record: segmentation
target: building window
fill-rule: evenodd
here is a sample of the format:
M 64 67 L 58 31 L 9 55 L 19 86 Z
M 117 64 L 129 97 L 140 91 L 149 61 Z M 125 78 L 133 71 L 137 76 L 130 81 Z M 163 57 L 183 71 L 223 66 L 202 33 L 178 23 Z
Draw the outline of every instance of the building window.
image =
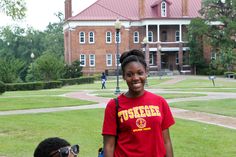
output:
M 178 41 L 176 42 L 180 41 L 180 33 L 181 32 L 177 31 L 175 33 L 175 41 Z
M 150 52 L 149 59 L 150 59 L 149 64 L 150 65 L 154 65 L 154 53 L 152 52 Z
M 161 5 L 161 17 L 166 17 L 167 15 L 167 7 L 166 2 L 162 2 Z
M 176 64 L 179 64 L 179 56 L 177 52 L 176 55 Z
M 110 32 L 106 32 L 106 43 L 112 43 L 112 33 Z
M 139 32 L 135 31 L 133 34 L 133 42 L 135 43 L 139 43 Z
M 82 67 L 86 66 L 86 55 L 82 54 L 80 56 L 80 66 L 84 66 Z
M 211 60 L 216 60 L 216 52 L 211 52 Z
M 79 35 L 79 39 L 80 43 L 85 43 L 85 32 L 80 32 Z
M 121 43 L 121 33 L 119 32 L 118 34 L 116 31 L 116 39 L 115 37 L 116 41 L 115 40 L 116 44 L 118 40 L 118 43 Z
M 112 66 L 112 54 L 107 54 L 106 57 L 106 65 L 108 66 Z
M 148 33 L 148 42 L 153 42 L 153 33 L 154 32 L 150 31 Z
M 120 60 L 120 53 L 118 56 L 118 61 L 119 67 L 121 65 Z M 117 67 L 117 55 L 115 55 L 115 64 Z
M 94 54 L 90 54 L 89 57 L 89 66 L 94 67 L 95 65 L 95 55 Z
M 94 32 L 89 32 L 89 43 L 94 43 L 95 41 Z
M 161 33 L 162 37 L 162 40 L 160 41 L 165 42 L 167 41 L 167 32 L 166 31 L 162 31 L 162 35 Z

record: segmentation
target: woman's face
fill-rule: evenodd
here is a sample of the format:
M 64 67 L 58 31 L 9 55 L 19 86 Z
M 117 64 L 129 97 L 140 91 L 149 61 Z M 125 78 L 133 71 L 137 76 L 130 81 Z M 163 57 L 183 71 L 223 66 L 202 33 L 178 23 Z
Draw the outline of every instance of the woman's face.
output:
M 125 66 L 123 74 L 123 77 L 127 84 L 129 89 L 128 94 L 129 97 L 137 97 L 142 95 L 144 91 L 144 87 L 147 76 L 146 71 L 144 67 L 141 63 L 137 62 L 130 62 Z

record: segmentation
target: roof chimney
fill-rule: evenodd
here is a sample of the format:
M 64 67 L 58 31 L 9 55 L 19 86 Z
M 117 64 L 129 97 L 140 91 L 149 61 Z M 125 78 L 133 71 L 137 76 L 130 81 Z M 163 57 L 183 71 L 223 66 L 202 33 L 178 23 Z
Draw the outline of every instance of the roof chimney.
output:
M 182 16 L 188 16 L 188 8 L 189 8 L 188 4 L 188 0 L 182 0 Z
M 65 0 L 65 20 L 69 19 L 68 18 L 72 17 L 72 0 Z
M 139 11 L 138 9 L 139 13 L 139 18 L 144 18 L 145 14 L 145 0 L 139 0 L 138 2 L 139 4 L 138 5 L 139 9 L 138 7 Z

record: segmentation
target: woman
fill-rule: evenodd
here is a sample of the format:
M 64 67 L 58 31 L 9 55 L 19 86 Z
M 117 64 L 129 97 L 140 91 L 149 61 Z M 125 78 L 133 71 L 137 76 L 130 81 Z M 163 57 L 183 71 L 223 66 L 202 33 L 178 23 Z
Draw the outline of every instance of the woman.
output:
M 57 137 L 50 137 L 45 139 L 39 143 L 34 152 L 34 157 L 77 157 L 79 153 L 79 145 L 75 145 L 71 146 L 69 142 L 64 139 Z
M 128 86 L 128 91 L 118 96 L 119 108 L 116 114 L 116 103 L 114 99 L 110 100 L 106 107 L 103 126 L 103 131 L 102 131 L 104 143 L 104 156 L 107 157 L 173 157 L 173 153 L 171 141 L 169 133 L 169 127 L 175 123 L 169 107 L 167 103 L 163 98 L 145 90 L 144 89 L 145 82 L 147 78 L 146 65 L 144 54 L 138 50 L 132 50 L 121 54 L 120 61 L 123 74 L 123 78 L 126 82 Z

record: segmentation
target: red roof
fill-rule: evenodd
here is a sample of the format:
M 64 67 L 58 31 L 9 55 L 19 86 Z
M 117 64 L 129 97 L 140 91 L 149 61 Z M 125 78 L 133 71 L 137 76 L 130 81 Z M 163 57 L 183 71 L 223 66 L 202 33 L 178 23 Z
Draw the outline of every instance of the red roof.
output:
M 140 0 L 97 0 L 97 1 L 87 8 L 78 14 L 70 18 L 70 20 L 114 20 L 118 18 L 121 20 L 140 20 L 139 17 L 139 12 L 138 1 Z M 188 12 L 188 16 L 186 17 L 182 16 L 182 0 L 167 0 L 170 6 L 169 7 L 169 14 L 168 19 L 175 18 L 175 19 L 182 18 L 194 18 L 200 16 L 199 12 L 198 12 L 201 8 L 201 0 L 188 0 L 188 6 L 189 4 Z M 144 19 L 157 19 L 159 18 L 155 10 L 153 10 L 153 4 L 159 5 L 158 4 L 159 0 L 144 0 L 145 2 L 145 14 Z

